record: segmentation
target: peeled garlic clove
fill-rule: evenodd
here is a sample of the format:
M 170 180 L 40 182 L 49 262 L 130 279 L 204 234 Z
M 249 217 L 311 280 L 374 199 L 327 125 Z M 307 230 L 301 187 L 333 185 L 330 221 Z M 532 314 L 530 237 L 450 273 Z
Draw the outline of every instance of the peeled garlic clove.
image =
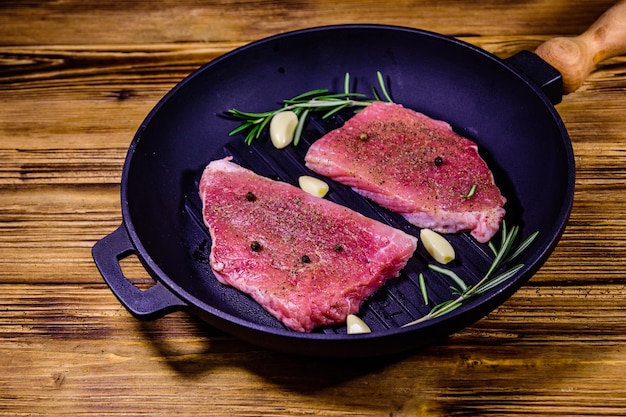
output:
M 420 232 L 420 238 L 427 252 L 439 263 L 446 264 L 455 259 L 455 251 L 451 244 L 441 235 L 429 229 L 422 229 Z
M 347 334 L 353 334 L 370 333 L 371 331 L 368 325 L 364 322 L 358 317 L 356 315 L 351 314 L 347 316 L 346 324 L 347 324 Z
M 283 111 L 274 115 L 270 121 L 269 132 L 272 143 L 277 149 L 281 149 L 289 145 L 293 141 L 294 135 L 298 122 L 298 116 L 292 111 Z
M 298 181 L 301 189 L 311 195 L 318 197 L 324 197 L 329 190 L 328 184 L 321 180 L 317 178 L 309 176 L 301 176 Z

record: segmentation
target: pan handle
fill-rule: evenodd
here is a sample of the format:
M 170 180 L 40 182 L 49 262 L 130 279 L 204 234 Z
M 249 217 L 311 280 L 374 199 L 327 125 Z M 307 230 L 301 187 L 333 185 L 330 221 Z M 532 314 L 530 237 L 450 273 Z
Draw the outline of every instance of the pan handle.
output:
M 119 261 L 136 252 L 123 225 L 120 225 L 115 231 L 101 239 L 92 247 L 92 254 L 97 267 L 109 287 L 124 307 L 136 318 L 146 320 L 152 320 L 174 311 L 183 309 L 188 306 L 159 282 L 146 290 L 139 289 L 124 276 Z
M 576 90 L 584 81 L 599 62 L 626 53 L 626 0 L 621 0 L 603 14 L 581 35 L 574 37 L 559 37 L 551 39 L 540 45 L 534 52 L 558 70 L 563 75 L 563 93 L 567 94 Z
M 556 105 L 561 102 L 563 94 L 563 79 L 561 73 L 535 54 L 525 50 L 523 50 L 505 60 L 518 70 L 528 76 L 535 85 L 539 87 L 552 103 Z

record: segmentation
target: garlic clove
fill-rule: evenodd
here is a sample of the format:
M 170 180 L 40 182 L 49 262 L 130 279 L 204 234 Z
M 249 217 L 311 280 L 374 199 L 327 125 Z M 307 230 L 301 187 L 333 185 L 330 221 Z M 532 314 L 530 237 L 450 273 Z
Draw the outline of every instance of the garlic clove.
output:
M 281 149 L 289 145 L 293 140 L 298 123 L 298 116 L 292 111 L 283 111 L 274 115 L 270 121 L 269 132 L 272 143 L 277 149 Z
M 324 197 L 329 190 L 328 184 L 321 180 L 317 178 L 310 176 L 300 176 L 298 180 L 300 188 L 307 193 L 317 197 Z
M 372 331 L 369 327 L 365 322 L 355 315 L 349 314 L 346 321 L 347 327 L 347 334 L 356 334 L 369 333 Z
M 438 262 L 443 264 L 447 264 L 455 259 L 455 251 L 451 244 L 441 235 L 429 229 L 422 229 L 420 232 L 420 238 L 427 252 Z

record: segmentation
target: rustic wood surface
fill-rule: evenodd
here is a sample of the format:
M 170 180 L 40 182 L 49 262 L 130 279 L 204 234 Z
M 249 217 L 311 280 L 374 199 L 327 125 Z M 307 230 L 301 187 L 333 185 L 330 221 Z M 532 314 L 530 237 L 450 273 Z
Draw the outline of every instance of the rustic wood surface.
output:
M 124 156 L 136 129 L 155 103 L 182 78 L 204 63 L 243 44 L 278 32 L 318 25 L 363 22 L 411 26 L 456 36 L 505 58 L 522 49 L 533 49 L 550 37 L 579 35 L 614 2 L 606 0 L 462 1 L 218 1 L 180 0 L 160 1 L 5 0 L 0 3 L 0 370 L 0 415 L 62 415 L 343 416 L 558 415 L 626 416 L 626 56 L 613 58 L 598 67 L 577 92 L 567 95 L 557 108 L 570 133 L 578 164 L 574 207 L 562 241 L 542 269 L 518 293 L 484 319 L 433 346 L 399 357 L 353 362 L 295 358 L 271 352 L 234 339 L 180 311 L 151 322 L 141 322 L 131 317 L 107 288 L 90 257 L 92 245 L 120 225 L 119 187 Z M 123 261 L 124 272 L 141 286 L 150 281 L 135 258 Z

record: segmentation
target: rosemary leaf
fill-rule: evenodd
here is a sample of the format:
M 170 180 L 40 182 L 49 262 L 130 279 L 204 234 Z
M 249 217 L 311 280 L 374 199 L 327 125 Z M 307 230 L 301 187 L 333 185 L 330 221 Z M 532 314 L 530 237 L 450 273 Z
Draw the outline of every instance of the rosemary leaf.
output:
M 538 235 L 539 231 L 536 231 L 524 240 L 518 247 L 513 254 L 508 257 L 504 262 L 508 262 L 516 258 L 530 246 Z
M 506 222 L 504 220 L 502 223 L 501 229 L 502 227 L 501 238 L 501 250 L 504 246 L 504 243 L 507 239 L 509 235 L 508 233 L 507 226 Z
M 342 110 L 347 107 L 348 107 L 349 104 L 348 103 L 338 106 L 324 114 L 321 119 L 325 119 L 338 112 Z
M 380 71 L 377 71 L 377 77 L 379 85 L 384 96 L 387 102 L 393 102 L 386 88 L 383 75 Z
M 254 139 L 260 134 L 260 124 L 254 124 L 246 137 L 246 142 L 247 144 L 251 144 Z
M 321 95 L 328 93 L 329 89 L 318 89 L 314 90 L 311 90 L 300 94 L 290 99 L 285 100 L 282 102 L 287 103 L 296 103 L 304 100 L 308 97 L 313 97 Z
M 475 192 L 476 192 L 477 186 L 475 183 L 474 185 L 472 185 L 467 195 L 463 196 L 466 199 L 468 199 L 474 196 Z
M 304 109 L 299 117 L 298 126 L 297 124 L 296 129 L 294 133 L 294 137 L 293 142 L 294 146 L 297 146 L 300 140 L 302 133 L 304 125 L 304 122 L 308 116 L 310 110 L 308 109 Z
M 262 119 L 270 115 L 274 115 L 272 114 L 275 112 L 250 113 L 252 112 L 243 112 L 236 109 L 232 109 L 228 111 L 232 115 L 236 117 L 248 120 L 251 119 Z
M 432 317 L 437 317 L 448 313 L 454 310 L 459 307 L 460 307 L 461 303 L 456 298 L 455 300 L 451 300 L 441 303 L 434 307 L 429 316 Z
M 519 230 L 520 229 L 516 226 L 513 227 L 510 233 L 507 233 L 506 223 L 504 222 L 502 223 L 503 233 L 502 231 L 503 238 L 501 243 L 501 247 L 493 261 L 485 277 L 489 277 L 496 269 L 498 269 L 503 262 L 507 257 L 509 251 Z
M 486 282 L 474 291 L 475 294 L 482 294 L 496 287 L 505 282 L 515 275 L 523 266 L 523 264 L 520 264 L 493 278 Z
M 446 276 L 453 280 L 458 287 L 462 292 L 466 291 L 468 287 L 467 285 L 456 273 L 449 269 L 440 267 L 436 265 L 430 264 L 429 268 Z
M 425 279 L 423 273 L 419 273 L 418 280 L 422 295 L 425 305 L 429 305 L 429 301 L 427 289 L 425 282 Z
M 235 135 L 236 134 L 250 127 L 250 123 L 245 123 L 232 130 L 229 134 L 229 136 Z

